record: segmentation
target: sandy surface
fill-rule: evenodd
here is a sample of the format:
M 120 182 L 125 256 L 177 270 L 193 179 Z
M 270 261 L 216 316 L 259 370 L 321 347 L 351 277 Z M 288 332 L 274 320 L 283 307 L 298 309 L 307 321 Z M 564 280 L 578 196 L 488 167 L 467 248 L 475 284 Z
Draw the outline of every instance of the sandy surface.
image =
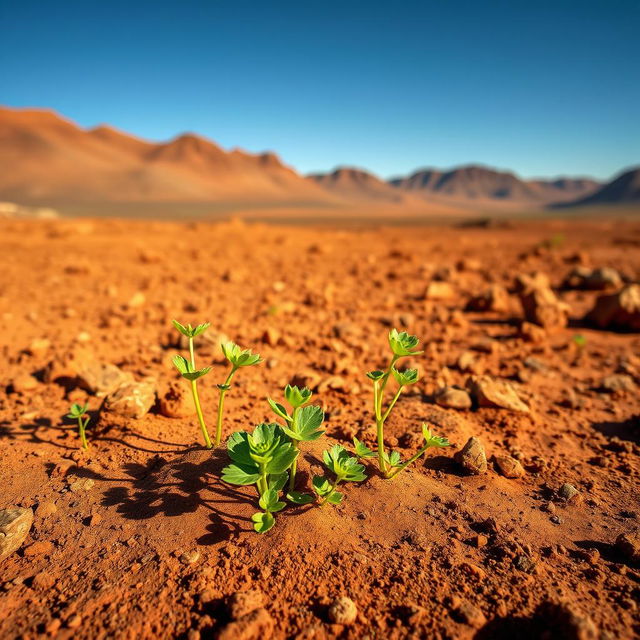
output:
M 637 387 L 612 393 L 601 390 L 604 377 L 621 372 L 640 384 L 640 335 L 595 330 L 580 323 L 598 292 L 561 290 L 560 297 L 570 305 L 571 325 L 530 343 L 518 336 L 522 312 L 515 294 L 502 312 L 465 312 L 466 302 L 493 282 L 511 289 L 517 274 L 540 270 L 558 287 L 575 262 L 614 267 L 630 281 L 640 277 L 639 223 L 523 223 L 504 229 L 413 228 L 342 230 L 227 224 L 134 223 L 119 221 L 1 221 L 0 319 L 3 393 L 0 397 L 0 508 L 12 505 L 35 508 L 34 524 L 21 549 L 0 562 L 0 638 L 82 638 L 386 638 L 632 638 L 640 634 L 640 565 L 614 545 L 618 536 L 640 527 L 640 404 Z M 341 507 L 287 507 L 271 532 L 261 537 L 251 530 L 250 516 L 256 509 L 254 491 L 224 485 L 218 475 L 227 458 L 225 450 L 204 451 L 194 417 L 168 418 L 155 406 L 142 419 L 128 419 L 100 408 L 103 401 L 66 374 L 71 357 L 116 365 L 138 379 L 153 377 L 160 394 L 177 379 L 170 360 L 179 350 L 170 322 L 174 317 L 186 322 L 211 321 L 210 335 L 220 333 L 263 354 L 266 363 L 240 372 L 226 402 L 225 435 L 272 417 L 264 396 L 280 397 L 285 384 L 296 377 L 319 387 L 314 399 L 327 411 L 327 438 L 307 450 L 300 464 L 304 486 L 324 446 L 358 437 L 373 446 L 370 384 L 363 373 L 386 364 L 386 333 L 395 325 L 421 337 L 426 353 L 405 363 L 418 366 L 423 379 L 401 398 L 387 428 L 387 442 L 408 457 L 419 445 L 420 423 L 425 422 L 455 445 L 432 454 L 392 481 L 381 479 L 370 465 L 365 483 L 348 485 Z M 464 351 L 473 354 L 474 370 L 507 380 L 532 410 L 524 414 L 496 408 L 446 409 L 434 405 L 433 394 L 443 383 L 463 386 L 470 374 L 457 365 Z M 469 477 L 452 457 L 472 435 L 481 439 L 488 456 L 511 455 L 522 463 L 524 475 L 507 479 L 490 464 L 487 473 Z M 199 362 L 214 367 L 200 385 L 207 421 L 213 426 L 217 391 L 227 369 L 215 347 L 205 343 L 197 352 Z M 71 401 L 90 405 L 89 452 L 80 452 L 74 426 L 64 417 Z M 333 624 L 328 609 L 336 597 L 349 596 L 359 614 L 352 625 Z M 260 591 L 245 617 L 233 623 L 229 596 L 252 588 Z M 425 299 L 425 287 L 435 278 L 451 284 L 451 296 L 442 300 Z M 557 492 L 567 482 L 579 492 L 567 502 Z M 579 333 L 587 339 L 581 353 L 572 338 Z

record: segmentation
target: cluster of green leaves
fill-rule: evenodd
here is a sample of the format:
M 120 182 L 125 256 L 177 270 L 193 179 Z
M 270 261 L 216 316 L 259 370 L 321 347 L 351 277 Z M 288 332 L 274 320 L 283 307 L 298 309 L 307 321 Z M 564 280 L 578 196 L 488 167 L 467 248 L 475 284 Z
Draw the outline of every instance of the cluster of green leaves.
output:
M 83 405 L 75 403 L 72 404 L 66 417 L 73 420 L 77 420 L 78 426 L 78 431 L 82 448 L 88 449 L 88 443 L 86 437 L 86 428 L 91 418 L 87 415 L 88 407 L 88 402 Z
M 343 446 L 336 444 L 330 449 L 323 452 L 323 460 L 327 469 L 335 475 L 333 482 L 322 476 L 314 476 L 312 482 L 313 488 L 318 497 L 321 504 L 328 503 L 336 505 L 341 503 L 344 494 L 336 490 L 340 482 L 359 482 L 365 480 L 366 476 L 363 465 L 359 463 L 357 458 L 351 455 Z
M 286 506 L 280 499 L 280 493 L 287 482 L 288 471 L 300 453 L 292 444 L 279 425 L 274 423 L 263 423 L 256 426 L 252 434 L 242 431 L 231 434 L 227 446 L 232 463 L 223 469 L 222 480 L 235 485 L 256 485 L 259 493 L 259 505 L 262 511 L 255 513 L 252 517 L 254 528 L 258 533 L 265 533 L 275 525 L 275 514 Z
M 324 413 L 320 407 L 308 404 L 312 396 L 311 390 L 305 387 L 301 389 L 296 386 L 286 385 L 284 392 L 285 399 L 292 409 L 291 413 L 281 404 L 270 398 L 266 399 L 275 414 L 284 420 L 283 431 L 290 439 L 295 449 L 299 449 L 299 443 L 317 440 L 324 432 L 322 426 L 324 419 Z M 292 501 L 300 503 L 305 501 L 295 490 L 295 480 L 297 468 L 297 461 L 294 461 L 290 474 L 289 487 L 289 496 Z
M 423 454 L 430 447 L 439 447 L 448 446 L 448 441 L 444 438 L 433 436 L 426 425 L 422 427 L 425 440 L 425 446 L 407 461 L 403 462 L 399 453 L 395 451 L 386 452 L 384 442 L 384 425 L 396 404 L 404 388 L 414 384 L 419 380 L 418 370 L 414 369 L 407 369 L 401 372 L 395 365 L 400 358 L 419 355 L 424 352 L 418 349 L 419 341 L 417 337 L 406 332 L 398 332 L 395 328 L 390 331 L 388 338 L 389 347 L 392 353 L 389 365 L 385 370 L 372 370 L 365 375 L 373 382 L 374 410 L 378 448 L 377 452 L 372 451 L 361 442 L 354 438 L 355 451 L 357 456 L 364 459 L 377 457 L 380 471 L 386 478 L 392 478 Z M 384 395 L 388 382 L 393 377 L 399 387 L 388 406 L 383 410 Z

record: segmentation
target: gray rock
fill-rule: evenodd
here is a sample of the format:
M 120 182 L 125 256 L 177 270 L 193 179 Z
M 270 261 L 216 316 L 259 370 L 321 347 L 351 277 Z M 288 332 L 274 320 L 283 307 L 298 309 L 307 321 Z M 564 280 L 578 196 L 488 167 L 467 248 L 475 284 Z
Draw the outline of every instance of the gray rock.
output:
M 612 374 L 602 379 L 601 386 L 602 390 L 613 393 L 623 391 L 634 391 L 636 387 L 634 380 L 631 376 L 624 374 Z
M 0 561 L 16 551 L 23 543 L 29 532 L 33 522 L 33 512 L 31 508 L 12 507 L 0 510 Z

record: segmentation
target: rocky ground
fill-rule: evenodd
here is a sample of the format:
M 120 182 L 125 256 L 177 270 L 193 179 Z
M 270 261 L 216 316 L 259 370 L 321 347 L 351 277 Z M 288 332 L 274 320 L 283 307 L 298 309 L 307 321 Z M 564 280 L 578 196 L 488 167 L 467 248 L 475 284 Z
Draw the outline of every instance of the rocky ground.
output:
M 1 228 L 0 310 L 3 388 L 0 402 L 0 637 L 296 639 L 347 638 L 632 638 L 640 635 L 640 398 L 640 292 L 640 223 L 578 222 L 515 223 L 496 228 L 281 228 L 235 222 L 186 224 L 75 220 L 4 220 Z M 386 335 L 392 326 L 420 336 L 427 351 L 404 362 L 419 369 L 422 379 L 401 397 L 387 427 L 387 443 L 407 458 L 419 447 L 422 422 L 454 444 L 434 452 L 393 480 L 384 480 L 369 464 L 367 481 L 348 485 L 342 506 L 286 507 L 273 530 L 262 536 L 252 532 L 250 516 L 256 511 L 255 490 L 224 485 L 218 475 L 228 460 L 225 450 L 204 450 L 184 380 L 178 379 L 170 358 L 185 351 L 170 320 L 213 323 L 196 349 L 198 363 L 214 367 L 200 384 L 206 419 L 213 427 L 218 389 L 227 371 L 218 343 L 226 337 L 262 353 L 265 363 L 239 372 L 226 399 L 225 435 L 273 417 L 264 397 L 280 397 L 287 382 L 309 385 L 326 412 L 327 437 L 305 448 L 299 484 L 318 471 L 320 450 L 336 442 L 349 446 L 353 435 L 375 447 L 370 381 L 363 374 L 388 362 Z M 90 403 L 89 451 L 81 451 L 74 423 L 64 417 L 71 402 Z

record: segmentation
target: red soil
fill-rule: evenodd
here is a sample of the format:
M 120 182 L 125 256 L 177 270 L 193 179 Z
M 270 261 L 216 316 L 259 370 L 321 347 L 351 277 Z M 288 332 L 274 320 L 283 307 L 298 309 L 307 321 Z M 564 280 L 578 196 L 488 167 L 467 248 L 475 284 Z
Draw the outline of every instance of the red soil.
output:
M 1 229 L 0 311 L 3 384 L 8 392 L 0 398 L 0 506 L 37 507 L 34 525 L 23 547 L 0 563 L 0 637 L 117 638 L 213 637 L 258 638 L 633 638 L 640 634 L 640 566 L 614 546 L 618 535 L 638 528 L 640 476 L 638 391 L 602 393 L 601 379 L 623 367 L 640 384 L 640 337 L 579 327 L 597 292 L 562 292 L 575 324 L 532 344 L 518 338 L 519 305 L 502 313 L 462 313 L 468 299 L 492 282 L 511 287 L 517 273 L 543 270 L 557 287 L 576 259 L 614 268 L 633 280 L 640 276 L 639 224 L 551 223 L 488 230 L 440 228 L 336 230 L 228 224 L 175 224 L 90 221 L 2 222 Z M 262 537 L 251 530 L 250 515 L 257 510 L 254 490 L 224 486 L 218 476 L 226 451 L 204 451 L 194 416 L 171 420 L 155 409 L 136 421 L 98 410 L 102 402 L 67 379 L 48 381 L 47 367 L 81 347 L 99 361 L 115 364 L 139 378 L 150 375 L 162 384 L 176 379 L 169 360 L 177 351 L 170 319 L 188 322 L 212 321 L 212 329 L 264 354 L 265 364 L 241 371 L 227 397 L 225 434 L 271 417 L 265 395 L 277 397 L 290 378 L 311 368 L 321 385 L 314 399 L 327 410 L 327 439 L 305 450 L 300 483 L 319 468 L 319 450 L 336 441 L 347 446 L 354 435 L 373 445 L 370 386 L 363 373 L 386 363 L 388 327 L 404 325 L 423 340 L 427 352 L 410 363 L 420 368 L 423 380 L 400 400 L 387 428 L 387 441 L 406 457 L 416 449 L 422 421 L 455 443 L 450 449 L 438 450 L 390 482 L 370 469 L 366 482 L 346 486 L 343 506 L 286 508 L 272 531 Z M 533 409 L 529 415 L 491 408 L 458 411 L 436 407 L 432 398 L 440 383 L 463 384 L 467 376 L 455 367 L 460 353 L 471 349 L 484 372 L 510 380 Z M 466 476 L 452 458 L 471 435 L 481 438 L 488 456 L 510 454 L 522 461 L 524 476 L 508 480 L 493 469 L 480 476 Z M 205 346 L 198 350 L 199 363 L 214 365 L 200 385 L 206 417 L 213 426 L 217 390 L 226 369 L 217 352 Z M 230 627 L 229 595 L 256 588 L 265 595 L 264 609 Z M 88 400 L 92 414 L 89 452 L 80 452 L 74 426 L 63 418 L 71 401 Z M 343 595 L 354 600 L 359 614 L 353 626 L 333 624 L 327 612 L 332 600 Z M 451 283 L 455 295 L 441 302 L 424 299 L 424 290 L 435 274 Z M 539 249 L 540 243 L 562 231 L 566 242 L 555 249 Z M 556 493 L 567 482 L 580 492 L 566 503 Z M 577 354 L 572 336 L 578 332 L 588 339 L 583 354 Z M 44 337 L 51 345 L 37 348 L 33 341 Z M 34 377 L 25 391 L 23 373 Z

